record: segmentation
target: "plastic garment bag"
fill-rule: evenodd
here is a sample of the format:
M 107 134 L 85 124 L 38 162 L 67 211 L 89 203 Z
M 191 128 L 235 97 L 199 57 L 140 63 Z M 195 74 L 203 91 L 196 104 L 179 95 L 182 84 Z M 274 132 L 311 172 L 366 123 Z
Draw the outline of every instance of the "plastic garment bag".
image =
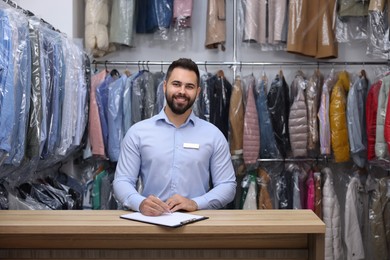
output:
M 241 83 L 241 76 L 237 75 L 232 89 L 232 93 L 230 101 L 229 112 L 230 138 L 230 151 L 232 160 L 235 170 L 236 176 L 243 174 L 244 163 L 243 160 L 243 145 L 244 123 L 244 112 L 243 95 L 243 91 Z
M 279 151 L 283 158 L 285 158 L 290 150 L 290 146 L 288 124 L 288 119 L 290 111 L 289 96 L 289 90 L 283 74 L 279 73 L 272 82 L 271 85 L 269 92 L 268 90 L 267 99 L 268 109 L 277 146 Z
M 307 107 L 306 103 L 305 92 L 307 82 L 303 74 L 297 74 L 293 82 L 290 87 L 290 99 L 291 104 L 289 117 L 288 122 L 289 132 L 289 136 L 291 147 L 293 157 L 306 157 L 307 155 L 308 126 L 307 117 Z M 293 93 L 294 88 L 297 93 Z
M 369 6 L 367 26 L 367 54 L 371 55 L 379 58 L 388 59 L 388 53 L 390 49 L 389 31 L 388 22 L 388 13 L 385 8 L 386 5 L 385 0 L 371 0 Z
M 168 40 L 168 30 L 170 27 L 173 15 L 173 0 L 147 0 L 143 1 L 137 1 L 137 12 L 136 33 L 154 33 L 155 39 Z
M 268 111 L 267 96 L 268 80 L 265 73 L 260 80 L 256 87 L 256 106 L 258 113 L 258 118 L 260 130 L 260 158 L 277 158 L 281 156 L 276 145 L 275 137 L 274 135 L 269 113 Z
M 384 138 L 384 125 L 385 121 L 389 90 L 390 90 L 390 76 L 382 77 L 382 83 L 381 87 L 379 91 L 378 100 L 378 109 L 376 117 L 376 127 L 375 150 L 375 154 L 377 158 L 388 158 L 389 152 L 387 148 L 387 144 Z
M 134 25 L 136 14 L 135 16 L 136 0 L 117 0 L 112 2 L 111 12 L 110 19 L 110 29 L 109 42 L 121 44 L 131 47 L 133 46 L 134 31 Z
M 260 130 L 259 126 L 258 117 L 254 95 L 255 79 L 253 75 L 247 77 L 248 82 L 247 95 L 247 100 L 244 115 L 244 121 L 243 144 L 243 158 L 246 165 L 255 165 L 259 156 L 260 142 Z
M 226 33 L 226 13 L 225 0 L 208 0 L 207 16 L 206 25 L 206 39 L 205 44 L 206 48 L 211 49 L 217 49 L 220 45 L 222 51 L 225 51 Z
M 350 84 L 349 75 L 347 71 L 343 71 L 339 73 L 338 79 L 331 92 L 329 112 L 329 117 L 331 136 L 331 144 L 335 159 L 335 162 L 345 162 L 349 160 L 350 156 L 347 123 L 346 113 L 347 99 L 347 94 L 350 88 Z
M 86 0 L 85 7 L 85 45 L 86 49 L 91 51 L 94 57 L 101 57 L 105 55 L 110 51 L 109 38 L 108 28 L 109 20 L 109 0 Z
M 333 28 L 334 28 L 334 24 L 336 5 L 336 0 L 301 0 L 299 1 L 294 1 L 289 3 L 289 15 L 287 47 L 287 51 L 302 54 L 308 56 L 319 58 L 334 58 L 338 56 L 338 50 Z
M 351 156 L 356 165 L 362 168 L 365 166 L 367 156 L 366 152 L 367 148 L 367 138 L 365 130 L 366 123 L 365 118 L 365 102 L 367 95 L 368 84 L 368 80 L 366 77 L 365 71 L 362 71 L 361 74 L 356 77 L 354 82 L 348 94 L 347 101 L 347 109 L 348 131 L 348 135 L 350 143 Z
M 343 256 L 343 250 L 341 226 L 341 214 L 339 201 L 335 189 L 334 184 L 333 173 L 330 168 L 326 167 L 321 170 L 325 180 L 323 187 L 323 220 L 326 225 L 325 234 L 325 259 L 334 259 L 340 260 L 345 259 Z
M 332 69 L 324 83 L 322 88 L 321 95 L 320 107 L 318 112 L 319 124 L 320 151 L 322 155 L 331 155 L 331 139 L 330 130 L 329 115 L 330 97 L 330 93 L 337 79 L 337 75 L 335 73 L 333 69 Z
M 318 68 L 315 71 L 308 81 L 305 93 L 306 97 L 308 118 L 308 145 L 307 147 L 309 156 L 319 156 L 319 120 L 317 116 L 320 104 L 321 98 L 321 94 L 324 78 Z

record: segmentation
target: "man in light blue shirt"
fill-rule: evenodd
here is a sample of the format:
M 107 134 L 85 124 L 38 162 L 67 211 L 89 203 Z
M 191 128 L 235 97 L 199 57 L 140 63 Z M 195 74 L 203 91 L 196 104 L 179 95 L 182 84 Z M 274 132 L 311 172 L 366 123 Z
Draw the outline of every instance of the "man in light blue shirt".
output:
M 131 210 L 138 211 L 145 215 L 157 216 L 167 212 L 174 212 L 179 210 L 190 211 L 222 208 L 233 200 L 236 192 L 236 179 L 230 156 L 229 147 L 225 137 L 217 127 L 210 123 L 195 116 L 192 110 L 192 105 L 201 91 L 198 66 L 189 59 L 179 59 L 169 66 L 164 83 L 164 91 L 167 105 L 157 115 L 134 124 L 128 131 L 122 142 L 113 185 L 115 195 L 120 204 Z

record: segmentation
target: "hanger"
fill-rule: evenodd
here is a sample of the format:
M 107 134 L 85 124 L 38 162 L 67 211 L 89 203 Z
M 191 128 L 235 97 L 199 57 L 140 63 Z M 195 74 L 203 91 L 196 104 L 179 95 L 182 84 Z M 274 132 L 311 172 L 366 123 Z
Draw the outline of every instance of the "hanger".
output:
M 218 70 L 217 75 L 219 78 L 224 78 L 225 76 L 224 75 L 224 71 L 222 70 Z

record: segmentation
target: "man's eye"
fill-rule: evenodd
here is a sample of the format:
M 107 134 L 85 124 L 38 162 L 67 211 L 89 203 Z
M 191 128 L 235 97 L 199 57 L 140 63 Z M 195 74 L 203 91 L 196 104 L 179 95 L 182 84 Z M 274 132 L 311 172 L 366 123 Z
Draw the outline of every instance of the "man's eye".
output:
M 181 85 L 181 83 L 177 82 L 173 82 L 172 85 L 176 87 L 182 86 Z

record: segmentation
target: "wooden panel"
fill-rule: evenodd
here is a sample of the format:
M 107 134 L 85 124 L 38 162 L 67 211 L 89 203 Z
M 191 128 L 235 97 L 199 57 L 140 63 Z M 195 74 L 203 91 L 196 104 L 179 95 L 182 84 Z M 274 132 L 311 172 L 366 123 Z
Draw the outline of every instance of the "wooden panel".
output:
M 323 259 L 324 253 L 324 241 L 325 225 L 311 210 L 215 210 L 194 212 L 194 214 L 208 216 L 209 219 L 190 224 L 177 228 L 171 228 L 122 219 L 118 216 L 129 212 L 116 210 L 106 211 L 19 211 L 12 210 L 8 211 L 0 211 L 0 259 L 35 259 L 44 258 L 59 259 L 119 259 L 123 258 L 134 259 L 310 259 Z
M 175 259 L 206 259 L 210 260 L 215 259 L 260 259 L 267 260 L 286 259 L 295 260 L 308 259 L 308 253 L 304 250 L 219 250 L 195 249 L 193 250 L 12 250 L 0 250 L 0 259 L 103 259 L 107 260 L 120 259 L 142 260 L 149 259 L 162 259 L 166 260 Z
M 303 234 L 256 234 L 236 235 L 229 234 L 207 235 L 185 235 L 181 234 L 168 236 L 164 235 L 145 236 L 143 233 L 136 235 L 123 235 L 125 234 L 98 236 L 94 235 L 48 234 L 20 235 L 16 234 L 5 237 L 0 237 L 0 242 L 1 248 L 115 248 L 119 249 L 122 248 L 126 249 L 135 248 L 268 248 L 272 249 L 277 248 L 308 248 L 308 242 L 307 235 Z

